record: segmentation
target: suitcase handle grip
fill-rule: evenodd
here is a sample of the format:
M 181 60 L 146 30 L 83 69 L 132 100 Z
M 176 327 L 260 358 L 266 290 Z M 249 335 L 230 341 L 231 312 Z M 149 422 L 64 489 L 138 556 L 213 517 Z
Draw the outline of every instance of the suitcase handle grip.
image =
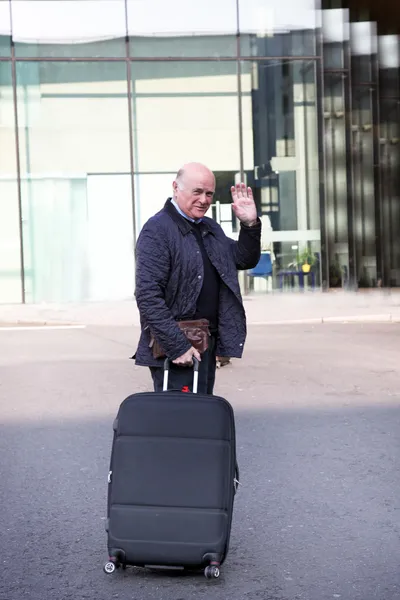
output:
M 192 358 L 193 362 L 193 393 L 197 393 L 198 389 L 198 383 L 199 361 L 194 355 Z M 170 359 L 166 358 L 164 362 L 164 370 L 163 391 L 165 392 L 168 388 L 168 379 L 169 375 Z

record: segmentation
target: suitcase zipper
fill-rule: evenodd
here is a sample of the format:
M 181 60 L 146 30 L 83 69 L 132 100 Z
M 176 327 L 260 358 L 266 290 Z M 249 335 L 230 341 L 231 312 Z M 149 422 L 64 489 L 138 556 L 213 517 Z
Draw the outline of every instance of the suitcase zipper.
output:
M 109 471 L 108 476 L 108 484 L 109 484 L 111 483 L 112 471 Z

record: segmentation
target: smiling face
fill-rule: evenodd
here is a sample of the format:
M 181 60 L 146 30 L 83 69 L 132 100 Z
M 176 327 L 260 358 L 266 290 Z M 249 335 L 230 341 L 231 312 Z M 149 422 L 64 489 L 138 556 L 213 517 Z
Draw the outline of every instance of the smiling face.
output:
M 215 191 L 215 178 L 212 172 L 208 168 L 203 165 L 193 163 L 184 167 L 180 172 L 173 184 L 174 198 L 181 210 L 189 217 L 195 220 L 201 219 L 206 213 L 212 203 Z

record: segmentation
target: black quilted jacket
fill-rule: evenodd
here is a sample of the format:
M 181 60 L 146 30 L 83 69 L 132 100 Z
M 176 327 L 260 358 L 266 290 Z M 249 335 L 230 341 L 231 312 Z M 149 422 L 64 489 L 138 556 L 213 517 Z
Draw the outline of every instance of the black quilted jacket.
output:
M 169 198 L 163 209 L 147 221 L 139 235 L 136 251 L 136 299 L 140 315 L 142 330 L 135 358 L 138 365 L 149 366 L 161 366 L 164 361 L 154 359 L 149 345 L 151 330 L 172 361 L 190 349 L 190 344 L 174 321 L 193 318 L 196 308 L 196 303 L 201 290 L 203 273 L 202 255 L 190 225 L 176 210 Z M 246 337 L 246 319 L 239 286 L 237 271 L 255 267 L 260 258 L 261 222 L 251 228 L 241 225 L 238 242 L 227 237 L 220 226 L 212 219 L 204 217 L 201 226 L 205 247 L 212 263 L 220 275 L 222 282 L 220 296 L 218 339 L 216 351 L 219 356 L 241 357 Z

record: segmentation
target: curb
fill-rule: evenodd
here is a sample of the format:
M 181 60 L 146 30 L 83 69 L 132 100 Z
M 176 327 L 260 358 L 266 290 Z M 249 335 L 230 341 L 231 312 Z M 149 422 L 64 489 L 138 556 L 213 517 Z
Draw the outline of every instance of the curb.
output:
M 340 323 L 344 324 L 355 323 L 400 323 L 400 314 L 385 313 L 383 314 L 317 317 L 297 319 L 255 320 L 247 319 L 247 323 L 248 327 L 257 326 L 290 325 L 317 325 L 333 323 Z M 113 322 L 113 319 L 96 322 L 85 322 L 85 318 L 77 322 L 54 320 L 44 320 L 43 318 L 36 321 L 34 319 L 20 320 L 4 320 L 0 321 L 0 331 L 4 331 L 17 330 L 21 331 L 34 330 L 81 329 L 89 327 L 113 326 L 120 327 L 140 327 L 139 323 L 128 322 L 124 323 L 120 323 Z
M 324 322 L 400 322 L 400 316 L 395 316 L 391 314 L 379 314 L 377 315 L 359 315 L 347 317 L 328 317 L 323 319 Z
M 249 326 L 283 325 L 310 324 L 341 323 L 345 324 L 348 323 L 400 323 L 400 315 L 385 314 L 381 315 L 365 315 L 343 316 L 325 317 L 311 318 L 287 320 L 261 321 L 253 322 L 248 322 Z
M 31 331 L 56 330 L 79 329 L 85 329 L 87 325 L 75 324 L 54 324 L 32 323 L 32 322 L 28 324 L 20 322 L 16 323 L 11 323 L 11 322 L 7 324 L 3 323 L 0 324 L 0 331 Z

